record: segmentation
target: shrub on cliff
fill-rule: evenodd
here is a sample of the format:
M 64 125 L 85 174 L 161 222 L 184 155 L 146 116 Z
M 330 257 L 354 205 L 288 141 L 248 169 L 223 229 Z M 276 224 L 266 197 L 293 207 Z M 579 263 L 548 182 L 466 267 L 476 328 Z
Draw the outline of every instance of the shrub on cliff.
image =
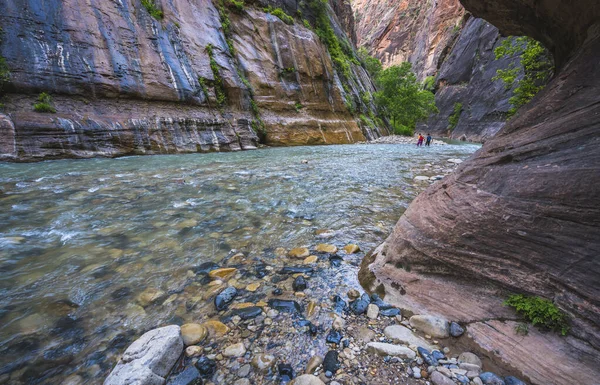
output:
M 457 102 L 456 104 L 455 102 L 453 109 L 453 113 L 449 116 L 448 121 L 448 129 L 453 130 L 457 125 L 463 110 L 463 104 L 459 102 Z
M 357 51 L 359 59 L 363 62 L 365 68 L 370 75 L 375 79 L 379 73 L 382 69 L 382 65 L 380 60 L 370 55 L 365 47 L 362 47 Z
M 434 95 L 430 91 L 424 90 L 417 80 L 416 76 L 412 71 L 412 67 L 410 63 L 406 62 L 401 65 L 392 66 L 380 72 L 376 80 L 378 90 L 374 95 L 374 99 L 377 107 L 391 118 L 395 133 L 403 135 L 412 135 L 417 122 L 427 118 L 430 114 L 438 111 L 435 102 Z
M 35 103 L 33 107 L 35 112 L 46 113 L 56 113 L 56 112 L 55 108 L 51 105 L 51 96 L 44 92 L 38 96 L 37 103 Z
M 155 0 L 141 0 L 142 5 L 148 12 L 152 17 L 158 20 L 162 19 L 164 15 L 162 10 L 159 9 L 155 3 Z
M 270 6 L 264 9 L 265 12 L 277 17 L 285 23 L 289 25 L 290 25 L 294 24 L 294 20 L 292 16 L 289 15 L 284 11 L 280 8 L 274 8 Z
M 539 326 L 545 329 L 551 330 L 559 332 L 564 336 L 568 333 L 569 328 L 566 314 L 550 301 L 539 297 L 522 295 L 511 295 L 503 304 L 513 307 L 518 313 L 522 315 L 535 326 Z
M 506 57 L 520 55 L 520 62 L 523 69 L 524 75 L 522 79 L 518 80 L 520 69 L 515 64 L 511 64 L 507 69 L 498 69 L 496 76 L 491 80 L 496 80 L 500 79 L 504 82 L 507 89 L 511 88 L 516 84 L 513 96 L 508 100 L 512 107 L 508 112 L 509 116 L 514 115 L 519 108 L 530 101 L 538 92 L 542 90 L 553 74 L 554 68 L 549 52 L 537 41 L 528 37 L 511 37 L 504 40 L 494 51 L 496 60 Z

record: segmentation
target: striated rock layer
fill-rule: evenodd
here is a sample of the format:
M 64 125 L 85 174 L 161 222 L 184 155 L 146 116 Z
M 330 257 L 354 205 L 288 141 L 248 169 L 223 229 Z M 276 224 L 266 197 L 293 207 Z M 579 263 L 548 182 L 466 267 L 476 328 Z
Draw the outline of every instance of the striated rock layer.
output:
M 6 60 L 11 73 L 0 121 L 0 158 L 15 160 L 185 152 L 226 151 L 255 148 L 261 138 L 264 143 L 279 145 L 350 143 L 387 133 L 385 128 L 361 127 L 346 107 L 351 100 L 362 112 L 372 107 L 361 105 L 362 94 L 372 91 L 371 81 L 362 67 L 352 65 L 352 77 L 344 88 L 327 51 L 314 32 L 297 20 L 294 25 L 287 25 L 278 18 L 263 11 L 260 4 L 246 6 L 240 14 L 229 10 L 231 33 L 229 37 L 236 52 L 229 49 L 217 7 L 209 0 L 155 1 L 165 14 L 162 20 L 153 19 L 139 1 L 16 0 L 0 3 L 0 20 L 3 30 L 1 54 Z M 52 93 L 56 114 L 33 112 L 35 99 L 40 92 Z M 222 107 L 217 104 L 216 92 L 217 75 L 221 78 L 226 99 Z M 258 119 L 251 103 L 253 97 L 264 124 L 264 131 L 253 128 L 252 121 Z M 294 15 L 298 6 L 280 2 L 287 12 Z M 208 45 L 212 47 L 216 73 L 211 68 Z M 336 17 L 331 14 L 333 24 L 338 25 Z
M 433 185 L 417 197 L 401 218 L 389 238 L 362 266 L 361 280 L 373 290 L 382 283 L 393 300 L 417 311 L 440 313 L 467 322 L 492 318 L 507 319 L 507 310 L 501 302 L 510 292 L 522 292 L 551 299 L 571 317 L 571 337 L 565 339 L 553 334 L 556 350 L 579 359 L 587 373 L 583 376 L 581 367 L 564 367 L 548 355 L 544 358 L 534 354 L 538 346 L 521 341 L 517 335 L 508 343 L 506 338 L 480 345 L 492 352 L 514 349 L 510 344 L 519 344 L 520 359 L 513 354 L 500 354 L 499 358 L 519 369 L 535 384 L 558 384 L 589 383 L 590 373 L 597 379 L 600 374 L 600 204 L 600 68 L 600 5 L 594 1 L 565 2 L 546 0 L 532 4 L 526 1 L 463 0 L 463 4 L 476 15 L 494 22 L 504 34 L 528 34 L 546 44 L 554 53 L 559 69 L 555 78 L 494 137 L 452 175 Z M 537 369 L 528 370 L 527 353 L 536 356 Z M 509 318 L 517 317 L 510 311 Z

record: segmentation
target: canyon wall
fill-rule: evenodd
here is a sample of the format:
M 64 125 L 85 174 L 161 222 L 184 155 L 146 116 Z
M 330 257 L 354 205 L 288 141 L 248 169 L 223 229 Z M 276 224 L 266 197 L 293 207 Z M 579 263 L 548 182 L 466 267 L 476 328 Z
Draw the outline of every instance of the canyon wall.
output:
M 565 2 L 555 0 L 530 1 L 462 0 L 468 11 L 493 23 L 506 35 L 528 35 L 542 42 L 554 53 L 558 73 L 545 88 L 471 158 L 459 166 L 454 174 L 432 185 L 412 202 L 385 243 L 363 262 L 361 281 L 372 289 L 385 289 L 390 299 L 413 311 L 437 313 L 467 324 L 467 333 L 493 358 L 507 363 L 520 371 L 533 384 L 597 383 L 600 373 L 600 214 L 600 69 L 600 4 L 592 0 Z M 566 338 L 547 332 L 536 336 L 519 336 L 503 321 L 519 318 L 501 302 L 512 292 L 523 293 L 549 298 L 570 317 L 571 332 Z
M 353 4 L 356 22 L 358 45 L 367 47 L 373 55 L 380 59 L 385 67 L 399 64 L 406 61 L 410 62 L 420 81 L 433 81 L 439 112 L 417 127 L 418 131 L 429 132 L 434 135 L 479 142 L 483 142 L 498 132 L 508 119 L 509 101 L 515 87 L 507 89 L 501 80 L 492 81 L 497 69 L 504 69 L 513 64 L 519 66 L 518 56 L 495 60 L 494 50 L 504 39 L 494 26 L 482 19 L 472 17 L 457 0 L 405 0 L 401 1 L 383 0 L 355 0 Z M 457 125 L 453 128 L 448 121 L 458 103 L 464 106 Z
M 238 150 L 255 148 L 261 142 L 273 145 L 351 143 L 386 134 L 386 127 L 364 126 L 348 109 L 369 112 L 372 107 L 363 104 L 361 96 L 373 90 L 371 80 L 362 67 L 351 63 L 350 76 L 341 77 L 336 70 L 326 47 L 298 15 L 303 10 L 294 2 L 284 1 L 252 2 L 236 13 L 218 0 L 179 0 L 154 2 L 165 17 L 154 18 L 139 0 L 91 1 L 72 0 L 60 1 L 15 0 L 0 3 L 0 24 L 3 30 L 1 51 L 10 71 L 0 119 L 0 158 L 21 161 L 57 158 Z M 56 114 L 34 112 L 33 107 L 41 92 L 50 93 Z M 296 19 L 291 26 L 262 9 L 268 5 L 282 8 Z M 331 22 L 342 39 L 346 39 L 334 14 L 330 11 Z M 223 21 L 223 9 L 231 26 Z

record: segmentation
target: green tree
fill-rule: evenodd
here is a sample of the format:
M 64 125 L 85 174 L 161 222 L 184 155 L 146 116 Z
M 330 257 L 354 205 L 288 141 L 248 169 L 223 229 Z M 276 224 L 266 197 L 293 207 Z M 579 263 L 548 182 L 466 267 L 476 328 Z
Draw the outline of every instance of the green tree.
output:
M 365 68 L 373 78 L 376 78 L 379 73 L 380 73 L 382 69 L 382 65 L 380 60 L 370 55 L 368 51 L 365 47 L 360 47 L 357 53 L 359 58 L 364 64 Z
M 391 118 L 392 123 L 395 132 L 399 134 L 412 135 L 417 122 L 426 118 L 432 113 L 438 112 L 435 102 L 434 94 L 427 90 L 423 90 L 412 70 L 411 63 L 406 62 L 400 65 L 392 66 L 380 72 L 376 80 L 378 90 L 374 95 L 374 99 L 377 106 L 386 114 Z

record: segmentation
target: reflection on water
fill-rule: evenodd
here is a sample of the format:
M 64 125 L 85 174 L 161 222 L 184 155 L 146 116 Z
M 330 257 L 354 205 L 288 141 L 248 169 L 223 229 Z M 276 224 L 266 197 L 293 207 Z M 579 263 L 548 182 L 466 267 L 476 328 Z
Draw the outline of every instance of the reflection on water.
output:
M 415 175 L 436 175 L 451 168 L 448 158 L 466 158 L 479 147 L 472 145 L 452 145 L 427 148 L 404 145 L 351 145 L 270 149 L 251 152 L 55 161 L 32 164 L 0 164 L 0 383 L 59 383 L 71 373 L 84 373 L 91 383 L 100 383 L 118 355 L 140 332 L 171 322 L 186 322 L 206 309 L 205 283 L 197 282 L 192 270 L 208 260 L 218 264 L 233 248 L 242 251 L 252 260 L 282 265 L 274 253 L 275 248 L 317 244 L 317 229 L 335 229 L 335 236 L 327 241 L 335 244 L 358 243 L 365 251 L 383 240 L 408 204 L 423 187 L 412 180 Z M 135 297 L 148 288 L 155 288 L 169 298 L 159 306 L 141 307 Z

